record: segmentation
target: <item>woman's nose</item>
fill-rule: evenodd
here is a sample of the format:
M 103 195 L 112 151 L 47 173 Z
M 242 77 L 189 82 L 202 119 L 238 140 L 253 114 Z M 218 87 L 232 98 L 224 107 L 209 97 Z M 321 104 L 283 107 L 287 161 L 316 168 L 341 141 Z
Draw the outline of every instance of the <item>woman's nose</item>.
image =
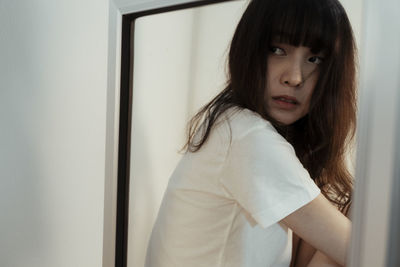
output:
M 288 86 L 294 87 L 298 87 L 302 85 L 303 81 L 304 80 L 302 67 L 300 63 L 295 63 L 288 66 L 285 71 L 282 75 L 281 80 L 282 83 Z

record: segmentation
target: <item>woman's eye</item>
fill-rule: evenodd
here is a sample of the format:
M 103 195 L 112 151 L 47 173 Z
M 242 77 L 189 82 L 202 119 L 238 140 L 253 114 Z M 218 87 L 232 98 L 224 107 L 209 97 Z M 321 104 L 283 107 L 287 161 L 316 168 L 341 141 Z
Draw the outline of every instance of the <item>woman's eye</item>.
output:
M 316 64 L 321 64 L 323 62 L 323 58 L 318 56 L 314 56 L 309 58 L 309 62 Z
M 280 55 L 285 55 L 285 51 L 283 49 L 276 47 L 271 47 L 270 50 L 273 54 Z

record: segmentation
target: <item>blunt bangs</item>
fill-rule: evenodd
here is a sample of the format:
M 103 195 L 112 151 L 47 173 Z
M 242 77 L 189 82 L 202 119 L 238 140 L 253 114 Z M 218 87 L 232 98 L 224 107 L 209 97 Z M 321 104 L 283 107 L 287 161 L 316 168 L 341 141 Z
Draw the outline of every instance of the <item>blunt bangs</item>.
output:
M 335 49 L 334 45 L 336 44 L 338 37 L 338 30 L 339 26 L 336 20 L 338 14 L 334 14 L 335 10 L 334 6 L 330 5 L 330 1 L 312 0 L 279 0 L 274 3 L 274 10 L 271 14 L 270 20 L 267 27 L 271 27 L 267 30 L 271 33 L 269 43 L 276 42 L 287 43 L 296 46 L 304 46 L 309 47 L 313 53 L 325 52 L 328 56 Z

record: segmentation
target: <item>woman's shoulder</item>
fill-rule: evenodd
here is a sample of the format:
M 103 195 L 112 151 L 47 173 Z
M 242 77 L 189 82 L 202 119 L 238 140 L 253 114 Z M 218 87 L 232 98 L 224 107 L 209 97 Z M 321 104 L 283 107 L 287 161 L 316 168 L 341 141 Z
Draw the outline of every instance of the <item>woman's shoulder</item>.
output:
M 284 139 L 276 130 L 271 123 L 262 117 L 257 113 L 248 109 L 244 108 L 236 107 L 232 107 L 225 111 L 217 123 L 217 128 L 219 128 L 219 131 L 225 134 L 228 133 L 233 141 L 235 140 L 239 140 L 255 132 L 261 132 L 267 136 L 275 137 Z

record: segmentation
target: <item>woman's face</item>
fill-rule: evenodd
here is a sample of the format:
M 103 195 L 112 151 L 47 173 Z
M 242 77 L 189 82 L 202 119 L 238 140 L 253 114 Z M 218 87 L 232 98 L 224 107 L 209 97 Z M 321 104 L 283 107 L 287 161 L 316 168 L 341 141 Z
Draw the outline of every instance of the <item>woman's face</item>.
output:
M 267 75 L 267 82 L 265 96 L 267 111 L 268 115 L 277 121 L 285 125 L 291 124 L 298 120 L 307 114 L 309 109 L 312 94 L 319 75 L 319 65 L 323 60 L 323 53 L 315 54 L 310 51 L 310 48 L 302 46 L 297 47 L 287 44 L 277 43 L 273 43 L 268 56 Z

